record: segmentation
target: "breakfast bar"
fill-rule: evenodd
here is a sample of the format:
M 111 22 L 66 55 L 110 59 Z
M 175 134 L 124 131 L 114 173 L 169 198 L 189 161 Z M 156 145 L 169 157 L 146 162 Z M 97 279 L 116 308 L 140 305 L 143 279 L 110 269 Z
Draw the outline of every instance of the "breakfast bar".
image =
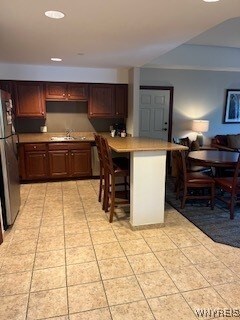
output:
M 130 167 L 131 171 L 130 180 L 130 222 L 133 227 L 141 226 L 145 225 L 164 224 L 165 185 L 166 171 L 166 157 L 167 151 L 183 150 L 187 149 L 186 147 L 157 139 L 136 137 L 116 138 L 108 137 L 108 142 L 111 149 L 117 152 L 129 152 L 131 158 Z

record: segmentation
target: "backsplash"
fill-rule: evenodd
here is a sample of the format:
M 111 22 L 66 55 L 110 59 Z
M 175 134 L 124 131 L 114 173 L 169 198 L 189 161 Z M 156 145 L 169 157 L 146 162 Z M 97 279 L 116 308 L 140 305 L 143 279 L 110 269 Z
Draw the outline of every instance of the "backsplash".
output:
M 17 132 L 22 133 L 35 133 L 40 132 L 40 127 L 46 125 L 48 132 L 64 132 L 68 129 L 79 132 L 90 132 L 94 131 L 101 132 L 108 131 L 111 124 L 124 122 L 122 119 L 88 119 L 88 109 L 87 102 L 71 102 L 47 101 L 46 104 L 46 119 L 17 119 L 15 124 Z

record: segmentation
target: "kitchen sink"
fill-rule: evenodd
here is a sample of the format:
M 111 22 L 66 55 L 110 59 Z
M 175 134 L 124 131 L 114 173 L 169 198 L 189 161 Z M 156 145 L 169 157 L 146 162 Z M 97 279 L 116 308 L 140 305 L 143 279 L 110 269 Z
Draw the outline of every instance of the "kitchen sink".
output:
M 67 136 L 61 136 L 57 137 L 51 137 L 51 140 L 54 141 L 70 141 L 75 140 L 75 138 L 70 136 L 71 137 Z

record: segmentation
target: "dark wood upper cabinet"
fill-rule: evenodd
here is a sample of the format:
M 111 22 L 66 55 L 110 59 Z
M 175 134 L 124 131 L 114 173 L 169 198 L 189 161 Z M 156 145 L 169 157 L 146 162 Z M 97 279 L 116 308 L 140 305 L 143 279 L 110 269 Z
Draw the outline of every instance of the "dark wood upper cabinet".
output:
M 91 117 L 112 118 L 114 114 L 114 110 L 115 108 L 114 104 L 115 96 L 115 90 L 114 85 L 108 84 L 94 84 L 90 85 L 90 99 L 88 109 L 88 113 L 89 117 Z
M 46 100 L 61 101 L 69 100 L 72 101 L 77 101 L 88 100 L 88 84 L 84 83 L 63 83 L 59 82 L 59 83 L 48 82 L 45 86 L 45 96 Z
M 43 84 L 42 82 L 18 81 L 14 83 L 14 93 L 15 101 L 16 115 L 17 117 L 32 118 L 45 118 L 46 114 L 46 110 L 44 97 Z
M 90 118 L 125 118 L 127 115 L 127 89 L 128 89 L 127 85 L 116 84 L 90 84 L 90 97 L 89 101 L 88 114 Z
M 0 89 L 5 91 L 11 94 L 12 96 L 13 92 L 13 81 L 9 81 L 5 80 L 7 81 L 0 81 Z
M 117 117 L 127 118 L 128 106 L 128 86 L 125 84 L 119 84 L 115 85 L 115 113 Z

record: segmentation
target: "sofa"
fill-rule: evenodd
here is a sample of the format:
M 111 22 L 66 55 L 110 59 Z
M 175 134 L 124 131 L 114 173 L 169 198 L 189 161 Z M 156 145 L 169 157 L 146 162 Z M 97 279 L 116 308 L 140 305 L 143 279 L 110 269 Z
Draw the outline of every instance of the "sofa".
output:
M 211 145 L 213 148 L 217 148 L 218 150 L 229 151 L 240 151 L 240 134 L 228 134 L 224 135 L 216 135 L 211 141 Z

